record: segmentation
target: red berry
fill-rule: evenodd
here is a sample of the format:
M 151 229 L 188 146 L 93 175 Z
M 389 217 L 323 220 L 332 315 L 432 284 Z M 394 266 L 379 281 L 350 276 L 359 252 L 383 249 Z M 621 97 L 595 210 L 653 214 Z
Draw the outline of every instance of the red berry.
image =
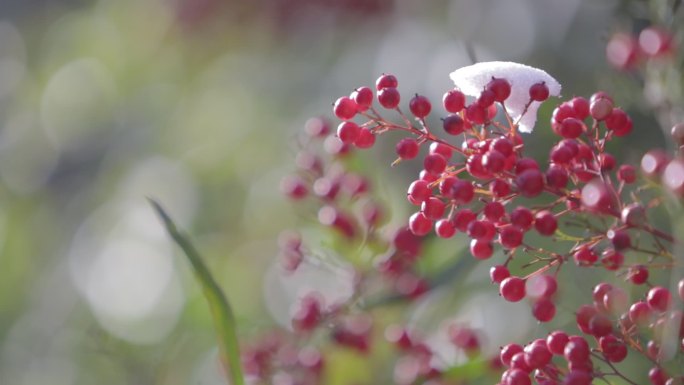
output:
M 494 94 L 494 99 L 499 102 L 503 102 L 510 96 L 511 92 L 511 85 L 506 79 L 500 78 L 494 78 L 487 84 L 486 89 L 490 91 Z
M 315 328 L 321 320 L 321 300 L 315 292 L 302 297 L 296 304 L 292 312 L 292 324 L 294 329 L 298 331 L 309 331 Z
M 543 191 L 544 187 L 544 176 L 539 170 L 535 169 L 527 169 L 516 176 L 515 183 L 520 193 L 524 196 L 529 198 L 537 196 Z
M 510 302 L 517 302 L 521 300 L 525 297 L 525 280 L 519 277 L 512 276 L 507 278 L 502 281 L 499 288 L 501 296 L 505 299 Z
M 476 102 L 478 106 L 485 109 L 491 106 L 495 102 L 495 98 L 496 96 L 493 91 L 491 91 L 487 89 L 486 89 L 481 92 L 481 93 L 477 99 Z
M 421 212 L 415 212 L 409 219 L 409 228 L 414 235 L 421 236 L 428 234 L 432 228 L 432 221 L 428 218 Z
M 567 186 L 569 179 L 568 171 L 564 168 L 560 166 L 555 165 L 551 165 L 546 173 L 546 182 L 550 187 L 558 189 L 563 189 Z
M 372 147 L 375 143 L 376 138 L 370 129 L 366 128 L 361 128 L 359 131 L 358 136 L 354 142 L 354 145 L 359 148 L 366 149 Z
M 428 98 L 424 96 L 416 94 L 409 102 L 409 108 L 413 115 L 419 118 L 423 118 L 429 114 L 431 110 L 431 104 Z
M 482 165 L 489 173 L 494 174 L 498 173 L 504 170 L 506 160 L 505 156 L 498 151 L 490 149 L 490 150 L 486 152 L 482 158 Z
M 628 316 L 631 321 L 635 324 L 640 326 L 644 326 L 650 324 L 653 313 L 649 305 L 644 301 L 638 301 L 631 305 L 628 312 Z
M 590 352 L 589 347 L 587 343 L 584 339 L 573 339 L 571 338 L 566 345 L 564 349 L 564 356 L 567 361 L 575 362 L 579 362 L 586 361 L 589 357 Z
M 612 229 L 607 232 L 607 237 L 611 242 L 613 246 L 616 250 L 623 250 L 631 247 L 631 238 L 628 232 L 624 230 L 614 230 Z
M 417 180 L 412 182 L 408 189 L 407 196 L 409 201 L 415 205 L 419 205 L 432 196 L 432 191 L 430 187 L 428 182 L 423 180 Z
M 381 90 L 389 87 L 394 88 L 398 87 L 398 82 L 397 78 L 393 75 L 389 74 L 382 74 L 376 81 L 376 90 L 380 91 Z
M 592 266 L 598 261 L 598 257 L 590 248 L 586 247 L 580 247 L 573 255 L 575 262 L 578 266 Z
M 601 262 L 605 269 L 610 271 L 614 271 L 620 269 L 624 262 L 624 255 L 621 253 L 613 249 L 605 249 L 601 256 Z
M 456 229 L 453 223 L 447 219 L 441 219 L 436 222 L 435 227 L 435 231 L 437 235 L 441 238 L 448 238 L 452 237 L 455 233 Z
M 604 93 L 597 93 L 592 96 L 590 102 L 590 113 L 593 118 L 598 121 L 606 120 L 611 113 L 613 109 L 613 100 Z
M 660 286 L 652 287 L 647 294 L 647 298 L 646 301 L 650 308 L 656 312 L 664 312 L 669 309 L 671 302 L 671 295 L 668 289 Z
M 281 181 L 280 186 L 281 192 L 286 195 L 292 199 L 298 200 L 302 199 L 308 195 L 309 190 L 305 181 L 301 177 L 294 175 L 284 177 Z
M 399 104 L 400 100 L 400 95 L 399 91 L 395 88 L 391 87 L 387 87 L 380 90 L 377 95 L 378 101 L 383 107 L 388 109 L 392 109 L 396 108 Z
M 573 117 L 570 117 L 563 120 L 560 125 L 559 130 L 560 135 L 566 138 L 571 138 L 573 139 L 579 137 L 586 129 L 582 121 Z
M 502 363 L 507 366 L 511 366 L 511 361 L 513 356 L 519 353 L 523 353 L 523 348 L 520 344 L 512 343 L 507 345 L 501 348 L 500 354 L 500 358 Z
M 446 110 L 451 113 L 456 113 L 461 111 L 465 106 L 466 100 L 465 96 L 461 91 L 457 90 L 450 90 L 444 94 L 443 99 L 443 104 Z
M 570 105 L 571 104 L 577 118 L 583 120 L 590 115 L 590 107 L 589 102 L 586 98 L 580 97 L 575 97 L 570 100 Z
M 409 138 L 404 138 L 397 143 L 396 148 L 396 152 L 399 157 L 404 160 L 413 159 L 418 155 L 419 149 L 419 145 L 415 139 Z
M 445 211 L 446 205 L 443 201 L 436 197 L 430 197 L 423 201 L 421 207 L 421 212 L 428 218 L 432 220 L 436 220 L 442 217 Z
M 492 245 L 490 241 L 484 240 L 472 239 L 470 243 L 470 251 L 473 256 L 477 259 L 482 260 L 490 258 L 493 253 L 493 249 Z
M 491 279 L 493 283 L 501 283 L 504 279 L 509 277 L 510 275 L 509 269 L 505 266 L 503 265 L 497 265 L 490 268 L 490 279 Z
M 466 208 L 458 211 L 454 214 L 453 220 L 454 224 L 458 230 L 462 232 L 466 232 L 468 227 L 471 222 L 475 220 L 476 216 L 471 210 Z
M 563 355 L 565 347 L 569 340 L 568 336 L 565 332 L 561 331 L 555 331 L 550 333 L 546 340 L 547 348 L 548 346 L 549 351 L 556 355 Z
M 464 132 L 465 128 L 465 123 L 462 118 L 458 115 L 452 114 L 443 119 L 443 128 L 445 132 L 451 135 L 458 135 Z
M 350 98 L 356 102 L 359 111 L 366 111 L 371 105 L 373 101 L 373 91 L 369 87 L 360 87 L 353 91 Z
M 607 335 L 599 338 L 599 345 L 603 353 L 608 361 L 613 362 L 621 362 L 626 358 L 627 354 L 627 348 L 624 342 L 620 340 L 613 335 Z
M 681 300 L 684 301 L 684 279 L 681 279 L 678 283 L 678 293 Z
M 351 144 L 355 142 L 359 136 L 360 131 L 360 127 L 355 123 L 351 121 L 345 121 L 340 123 L 337 129 L 337 134 L 339 138 L 343 143 L 347 144 Z
M 524 234 L 522 230 L 518 226 L 512 225 L 508 225 L 501 228 L 499 235 L 499 241 L 504 248 L 510 249 L 515 248 L 521 245 L 523 238 Z
M 473 198 L 475 193 L 473 184 L 469 181 L 463 180 L 457 180 L 453 185 L 449 197 L 454 200 L 456 204 L 466 204 L 470 202 Z
M 495 179 L 490 183 L 489 190 L 495 198 L 502 198 L 508 196 L 510 193 L 510 186 L 505 180 L 499 179 Z
M 527 230 L 531 228 L 534 220 L 534 215 L 531 210 L 523 206 L 520 206 L 515 209 L 509 215 L 511 223 L 521 228 L 522 229 Z
M 487 110 L 476 103 L 474 103 L 466 107 L 465 114 L 466 119 L 473 124 L 482 124 L 486 122 L 487 118 Z
M 621 165 L 618 170 L 617 174 L 618 180 L 628 184 L 634 183 L 636 179 L 636 171 L 634 167 L 630 165 Z
M 666 381 L 667 381 L 668 377 L 665 371 L 661 368 L 657 366 L 655 366 L 649 370 L 648 376 L 650 381 L 652 385 L 665 385 Z
M 631 132 L 633 125 L 631 118 L 622 110 L 619 108 L 613 108 L 609 116 L 605 120 L 606 128 L 611 131 L 612 131 L 614 135 L 619 137 L 628 135 Z
M 441 155 L 436 153 L 432 153 L 427 155 L 424 159 L 423 164 L 425 171 L 433 175 L 440 175 L 446 169 L 447 163 L 446 159 Z
M 534 101 L 545 101 L 549 96 L 549 90 L 547 85 L 543 82 L 539 83 L 536 83 L 531 86 L 529 90 L 530 99 Z
M 556 312 L 556 307 L 554 303 L 550 299 L 546 298 L 541 298 L 534 303 L 532 309 L 532 313 L 535 318 L 541 322 L 547 322 L 551 321 L 554 317 Z
M 358 107 L 355 101 L 348 97 L 344 96 L 339 98 L 338 98 L 334 104 L 333 109 L 334 114 L 341 120 L 347 120 L 351 119 L 356 115 Z
M 554 234 L 557 228 L 557 221 L 554 214 L 547 210 L 543 210 L 538 212 L 535 216 L 535 221 L 534 225 L 536 230 L 542 235 L 546 236 L 550 236 Z
M 488 202 L 485 206 L 483 210 L 485 217 L 491 221 L 496 222 L 502 218 L 505 213 L 505 209 L 502 203 L 495 201 L 491 202 Z
M 445 158 L 447 160 L 451 158 L 453 154 L 453 149 L 444 143 L 434 142 L 430 144 L 429 149 L 429 153 L 434 153 L 439 154 Z
M 671 134 L 672 139 L 674 139 L 676 143 L 680 145 L 684 145 L 684 123 L 678 123 L 673 126 L 670 132 Z

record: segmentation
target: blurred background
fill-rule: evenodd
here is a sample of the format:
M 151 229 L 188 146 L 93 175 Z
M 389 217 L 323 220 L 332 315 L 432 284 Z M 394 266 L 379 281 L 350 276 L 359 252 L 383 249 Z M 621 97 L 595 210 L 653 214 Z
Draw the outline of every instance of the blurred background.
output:
M 562 83 L 564 97 L 587 96 L 601 88 L 618 93 L 617 104 L 629 107 L 637 133 L 625 142 L 620 157 L 637 160 L 642 149 L 664 144 L 662 132 L 641 103 L 640 89 L 628 82 L 618 83 L 605 62 L 605 46 L 611 32 L 636 28 L 634 15 L 651 13 L 648 2 L 623 3 L 609 0 L 438 0 L 429 2 L 405 0 L 101 0 L 51 0 L 17 1 L 0 1 L 0 385 L 145 384 L 223 384 L 216 364 L 214 334 L 206 306 L 185 262 L 167 238 L 145 197 L 159 198 L 182 228 L 188 229 L 237 311 L 240 335 L 248 338 L 278 322 L 278 307 L 288 307 L 270 298 L 264 281 L 277 253 L 276 237 L 281 230 L 306 222 L 277 191 L 280 179 L 295 168 L 296 135 L 309 116 L 330 115 L 332 101 L 359 86 L 372 84 L 381 72 L 397 75 L 402 92 L 424 94 L 437 102 L 451 86 L 448 73 L 472 62 L 469 45 L 477 60 L 512 60 L 545 69 Z M 416 169 L 389 167 L 393 143 L 386 142 L 380 151 L 364 154 L 364 167 L 375 180 L 400 223 L 409 209 L 404 202 L 405 184 Z M 551 131 L 538 128 L 531 142 L 550 140 Z M 547 122 L 552 106 L 546 105 L 538 122 Z

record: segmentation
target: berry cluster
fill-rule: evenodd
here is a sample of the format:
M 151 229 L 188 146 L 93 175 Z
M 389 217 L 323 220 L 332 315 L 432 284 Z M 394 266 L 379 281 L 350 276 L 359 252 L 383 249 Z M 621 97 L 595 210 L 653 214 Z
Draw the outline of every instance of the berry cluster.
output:
M 335 102 L 333 112 L 341 120 L 337 132 L 339 140 L 346 145 L 367 148 L 372 146 L 377 135 L 390 131 L 403 131 L 411 134 L 396 144 L 397 162 L 419 157 L 423 146 L 428 148 L 422 159 L 423 169 L 407 190 L 408 201 L 420 208 L 409 218 L 408 229 L 416 236 L 422 237 L 434 231 L 438 237 L 449 238 L 462 231 L 470 238 L 470 253 L 478 260 L 490 259 L 499 247 L 506 258 L 491 268 L 490 275 L 505 300 L 515 303 L 529 297 L 532 303 L 532 314 L 541 322 L 552 321 L 556 312 L 557 274 L 565 263 L 571 261 L 583 268 L 599 268 L 624 276 L 628 283 L 636 286 L 648 284 L 651 269 L 670 269 L 677 264 L 667 244 L 677 243 L 676 239 L 651 225 L 647 214 L 652 205 L 644 205 L 637 169 L 629 164 L 619 165 L 606 146 L 614 138 L 628 135 L 633 129 L 632 120 L 606 92 L 597 92 L 589 98 L 575 97 L 558 105 L 553 112 L 549 126 L 560 138 L 551 148 L 544 169 L 536 159 L 525 156 L 523 138 L 517 131 L 517 124 L 505 108 L 513 86 L 509 79 L 492 77 L 475 99 L 470 102 L 458 88 L 444 93 L 442 106 L 447 113 L 442 119 L 443 134 L 439 135 L 427 123 L 433 106 L 426 96 L 416 95 L 409 100 L 410 119 L 399 107 L 401 98 L 396 77 L 384 73 L 376 82 L 376 99 L 381 108 L 395 110 L 403 123 L 395 123 L 384 118 L 375 107 L 371 88 L 362 87 Z M 597 339 L 595 349 L 583 337 L 571 338 L 572 344 L 554 350 L 568 361 L 569 369 L 565 371 L 549 364 L 553 353 L 542 339 L 526 347 L 544 359 L 509 369 L 502 378 L 502 384 L 529 384 L 532 369 L 543 371 L 536 378 L 538 383 L 584 384 L 607 374 L 593 370 L 589 355 L 608 363 L 623 361 L 629 348 L 660 363 L 665 356 L 649 354 L 637 340 L 637 324 L 630 317 L 629 297 L 625 289 L 602 283 L 595 292 L 595 304 L 582 306 L 577 311 L 577 324 L 581 331 Z M 644 293 L 645 298 L 631 305 L 643 311 L 653 338 L 648 344 L 658 344 L 664 325 L 681 322 L 681 311 L 672 310 L 669 289 L 657 286 Z M 682 198 L 684 176 L 681 154 L 672 159 L 662 150 L 648 152 L 641 161 L 642 172 Z M 543 81 L 528 88 L 529 100 L 525 108 L 549 98 L 549 89 Z M 541 243 L 544 237 L 569 243 L 563 252 L 552 251 L 531 242 Z M 677 325 L 673 336 L 678 342 L 676 351 L 684 350 L 684 326 Z M 525 275 L 513 275 L 509 269 L 511 263 L 533 270 Z M 683 125 L 676 125 L 672 131 L 673 138 L 681 145 Z M 454 144 L 453 138 L 460 138 L 460 145 Z

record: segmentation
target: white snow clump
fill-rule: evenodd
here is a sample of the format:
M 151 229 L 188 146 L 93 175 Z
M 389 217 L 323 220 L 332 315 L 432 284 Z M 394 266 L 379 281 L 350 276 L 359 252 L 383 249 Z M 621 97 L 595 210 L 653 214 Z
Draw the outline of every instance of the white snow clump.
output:
M 466 95 L 478 97 L 493 77 L 506 79 L 511 85 L 511 93 L 504 103 L 508 112 L 513 120 L 518 122 L 520 132 L 529 133 L 533 130 L 536 120 L 538 108 L 541 102 L 533 102 L 522 117 L 526 105 L 530 102 L 529 89 L 533 84 L 544 82 L 548 88 L 550 96 L 560 96 L 561 86 L 559 82 L 543 70 L 513 62 L 491 61 L 493 62 L 483 62 L 461 68 L 451 73 L 450 77 L 458 88 Z

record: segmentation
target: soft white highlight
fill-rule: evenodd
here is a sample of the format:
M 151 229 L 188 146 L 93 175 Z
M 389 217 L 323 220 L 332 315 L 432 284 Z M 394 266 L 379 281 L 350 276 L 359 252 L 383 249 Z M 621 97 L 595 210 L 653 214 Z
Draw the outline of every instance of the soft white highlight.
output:
M 517 63 L 493 61 L 479 63 L 458 69 L 450 74 L 450 78 L 454 81 L 455 86 L 467 95 L 477 97 L 493 78 L 504 78 L 511 84 L 511 93 L 508 99 L 504 102 L 507 110 L 513 120 L 518 122 L 520 132 L 531 133 L 536 122 L 537 112 L 540 102 L 532 102 L 525 112 L 525 106 L 530 102 L 529 89 L 533 84 L 544 82 L 548 87 L 550 96 L 560 96 L 561 86 L 558 81 L 543 70 Z

